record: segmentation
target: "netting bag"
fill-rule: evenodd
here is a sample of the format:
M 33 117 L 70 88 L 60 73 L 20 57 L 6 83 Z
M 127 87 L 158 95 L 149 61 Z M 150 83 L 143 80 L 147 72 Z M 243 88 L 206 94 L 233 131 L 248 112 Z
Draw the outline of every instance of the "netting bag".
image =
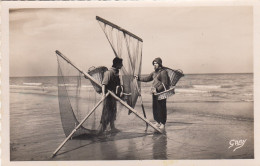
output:
M 103 66 L 97 67 L 93 67 L 95 66 L 91 67 L 88 70 L 88 74 L 92 76 L 95 80 L 101 84 L 104 76 L 104 74 L 108 69 L 108 68 Z M 91 82 L 92 84 L 97 93 L 100 93 L 98 94 L 102 93 L 102 87 L 98 86 L 97 84 L 92 81 Z
M 121 78 L 121 82 L 123 87 L 123 91 L 125 95 L 125 99 L 130 106 L 134 108 L 137 101 L 138 96 L 138 92 L 137 89 L 140 88 L 141 84 L 140 82 L 136 83 L 135 84 L 134 75 L 140 75 L 141 73 L 142 55 L 142 46 L 143 40 L 137 36 L 126 30 L 102 18 L 97 16 L 96 18 L 108 41 L 112 49 L 115 56 L 120 58 L 123 59 L 123 66 L 120 71 Z
M 66 60 L 58 55 L 59 51 L 57 54 L 58 68 L 58 95 L 59 107 L 61 119 L 62 126 L 66 137 L 74 130 L 76 126 L 80 124 L 80 123 L 92 110 L 101 99 L 101 95 L 99 95 L 93 87 L 91 81 L 85 78 L 83 74 L 76 69 L 76 68 L 67 62 L 71 62 L 65 56 Z M 91 113 L 89 117 L 72 136 L 74 137 L 85 134 L 91 134 L 95 133 L 99 126 L 101 117 L 102 109 L 102 103 L 96 109 L 96 110 Z

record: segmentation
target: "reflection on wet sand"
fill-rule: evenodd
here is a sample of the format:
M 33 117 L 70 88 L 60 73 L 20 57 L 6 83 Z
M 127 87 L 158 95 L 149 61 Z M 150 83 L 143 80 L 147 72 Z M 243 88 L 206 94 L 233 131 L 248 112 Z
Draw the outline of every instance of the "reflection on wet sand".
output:
M 154 142 L 153 147 L 153 159 L 167 159 L 167 137 L 165 135 L 161 135 L 155 134 L 153 137 Z
M 115 141 L 107 141 L 109 142 L 101 143 L 100 146 L 100 151 L 103 159 L 107 160 L 111 160 L 116 159 L 118 158 L 117 154 L 118 155 L 117 147 Z
M 132 159 L 136 159 L 138 156 L 137 157 L 135 152 L 137 151 L 136 142 L 134 140 L 130 139 L 128 142 L 128 147 L 127 151 L 128 149 L 127 159 L 131 160 Z
M 138 158 L 139 157 L 138 152 L 139 147 L 137 142 L 136 139 L 141 139 L 139 138 L 145 137 L 146 134 L 144 133 L 124 132 L 119 132 L 119 133 L 111 135 L 107 135 L 100 143 L 100 150 L 102 153 L 102 159 L 109 160 L 115 160 L 119 159 L 130 160 L 134 160 Z M 128 139 L 128 138 L 132 138 L 133 139 Z

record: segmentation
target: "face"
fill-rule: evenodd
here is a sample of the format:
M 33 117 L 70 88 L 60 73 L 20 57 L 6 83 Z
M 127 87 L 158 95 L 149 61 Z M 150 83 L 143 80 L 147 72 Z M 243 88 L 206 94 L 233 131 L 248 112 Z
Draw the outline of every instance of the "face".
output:
M 159 68 L 159 64 L 156 62 L 153 63 L 154 69 L 155 70 Z

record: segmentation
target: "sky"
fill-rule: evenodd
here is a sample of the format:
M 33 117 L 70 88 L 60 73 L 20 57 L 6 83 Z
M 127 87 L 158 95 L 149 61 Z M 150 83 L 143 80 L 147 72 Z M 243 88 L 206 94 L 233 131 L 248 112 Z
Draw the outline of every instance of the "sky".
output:
M 174 69 L 181 69 L 186 74 L 215 73 L 253 73 L 253 7 L 244 6 L 179 7 L 178 7 L 132 7 L 72 8 L 55 8 L 11 9 L 9 13 L 9 49 L 10 54 L 9 58 L 10 76 L 53 76 L 57 75 L 57 61 L 54 50 L 58 50 L 65 55 L 81 69 L 85 71 L 92 66 L 105 66 L 110 67 L 115 56 L 101 28 L 96 20 L 97 15 L 129 31 L 143 39 L 143 47 L 142 74 L 147 74 L 153 71 L 152 60 L 157 57 L 161 57 L 164 66 Z

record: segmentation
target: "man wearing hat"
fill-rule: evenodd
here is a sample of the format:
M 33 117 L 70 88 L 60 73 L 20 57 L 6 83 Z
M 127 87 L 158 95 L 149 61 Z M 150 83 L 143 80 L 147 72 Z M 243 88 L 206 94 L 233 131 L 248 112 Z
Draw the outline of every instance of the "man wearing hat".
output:
M 167 90 L 165 89 L 169 89 L 170 84 L 170 80 L 166 70 L 163 69 L 162 62 L 161 58 L 157 57 L 159 58 L 155 58 L 152 63 L 155 71 L 146 77 L 142 77 L 136 76 L 138 81 L 146 82 L 153 81 L 151 90 L 153 101 L 153 112 L 154 120 L 156 121 L 155 125 L 160 129 L 164 131 L 165 129 L 165 125 L 167 118 L 167 112 L 166 103 L 166 99 L 160 100 L 158 100 L 157 96 L 154 94 Z
M 104 98 L 105 96 L 105 95 L 107 92 L 109 90 L 118 95 L 118 90 L 120 86 L 119 69 L 121 69 L 123 65 L 122 61 L 124 61 L 120 58 L 117 57 L 113 59 L 113 64 L 111 68 L 104 73 L 104 77 L 102 83 L 102 93 Z M 111 131 L 118 131 L 115 127 L 114 121 L 116 120 L 117 107 L 116 106 L 116 99 L 110 95 L 108 95 L 104 101 L 103 104 L 103 109 L 100 123 L 101 123 L 99 131 L 99 134 L 103 133 L 106 129 L 108 124 L 110 123 Z

